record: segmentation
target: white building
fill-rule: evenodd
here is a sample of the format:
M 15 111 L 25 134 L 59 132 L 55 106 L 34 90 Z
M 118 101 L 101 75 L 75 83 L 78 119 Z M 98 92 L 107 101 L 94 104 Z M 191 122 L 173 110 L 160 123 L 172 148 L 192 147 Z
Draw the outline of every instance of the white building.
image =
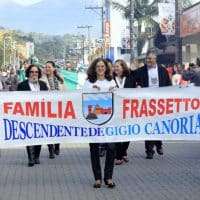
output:
M 105 16 L 105 21 L 107 17 L 108 18 L 110 22 L 110 47 L 108 50 L 107 48 L 106 57 L 111 59 L 113 61 L 119 59 L 123 59 L 128 62 L 129 62 L 130 58 L 130 54 L 126 53 L 129 48 L 130 50 L 130 41 L 129 26 L 129 22 L 128 20 L 124 18 L 124 16 L 123 12 L 118 10 L 111 4 L 107 4 L 107 7 L 106 4 L 106 0 L 105 1 L 105 9 L 109 9 L 108 14 L 107 11 L 105 15 L 109 15 L 110 16 Z M 123 5 L 126 5 L 128 1 L 124 0 L 115 0 L 115 2 L 117 2 Z

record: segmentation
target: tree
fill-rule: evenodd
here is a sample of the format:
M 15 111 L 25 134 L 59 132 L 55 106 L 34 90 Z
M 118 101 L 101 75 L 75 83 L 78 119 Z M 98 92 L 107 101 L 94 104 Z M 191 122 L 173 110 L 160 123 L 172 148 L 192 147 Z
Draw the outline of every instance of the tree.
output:
M 192 1 L 190 0 L 182 0 L 182 7 L 183 9 L 188 7 L 192 5 Z
M 134 18 L 136 22 L 137 20 L 138 26 L 138 30 L 136 34 L 135 32 L 135 38 L 137 38 L 139 44 L 141 44 L 141 45 L 137 45 L 137 49 L 139 49 L 141 50 L 142 43 L 141 40 L 142 39 L 149 36 L 148 35 L 152 33 L 150 32 L 146 32 L 145 34 L 147 35 L 142 34 L 142 30 L 141 30 L 143 22 L 144 23 L 145 23 L 147 27 L 151 27 L 155 25 L 156 22 L 154 21 L 152 17 L 158 15 L 158 9 L 156 4 L 157 2 L 157 0 L 149 1 L 151 0 L 128 0 L 126 5 L 125 6 L 117 2 L 113 1 L 112 2 L 113 7 L 117 10 L 122 11 L 125 18 L 129 20 L 131 19 L 131 4 L 133 4 L 134 9 L 133 14 L 134 12 Z M 137 42 L 133 40 L 135 39 L 134 38 L 130 38 L 131 42 Z M 130 23 L 130 26 L 132 26 L 132 20 Z M 130 33 L 130 36 L 134 34 L 134 33 Z

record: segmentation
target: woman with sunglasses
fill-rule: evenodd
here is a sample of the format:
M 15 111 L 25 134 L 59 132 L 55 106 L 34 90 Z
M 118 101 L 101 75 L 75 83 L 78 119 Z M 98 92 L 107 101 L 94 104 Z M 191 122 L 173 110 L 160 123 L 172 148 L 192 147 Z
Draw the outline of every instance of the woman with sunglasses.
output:
M 45 82 L 38 80 L 40 79 L 42 75 L 42 71 L 41 70 L 38 66 L 34 65 L 31 65 L 27 68 L 26 73 L 27 80 L 24 81 L 18 84 L 17 90 L 20 91 L 27 91 L 36 92 L 49 90 Z M 28 166 L 31 167 L 35 165 L 33 164 L 40 164 L 40 160 L 39 160 L 41 149 L 41 145 L 35 145 L 33 146 L 28 146 L 26 147 L 28 156 Z

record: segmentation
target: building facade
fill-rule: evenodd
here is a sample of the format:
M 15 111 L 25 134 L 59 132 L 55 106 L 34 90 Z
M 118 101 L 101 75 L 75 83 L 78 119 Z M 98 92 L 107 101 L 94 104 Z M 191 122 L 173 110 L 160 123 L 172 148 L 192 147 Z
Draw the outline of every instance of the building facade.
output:
M 130 58 L 130 39 L 129 26 L 129 22 L 124 16 L 123 11 L 118 10 L 111 4 L 109 0 L 105 0 L 104 9 L 105 7 L 105 14 L 104 21 L 105 19 L 104 28 L 104 41 L 106 41 L 105 48 L 105 57 L 110 59 L 114 61 L 118 59 L 123 59 L 128 62 L 129 62 Z M 125 5 L 127 4 L 127 0 L 116 0 L 115 2 Z
M 200 2 L 184 10 L 181 16 L 181 29 L 182 47 L 182 51 L 183 63 L 196 63 L 196 59 L 200 57 L 200 12 Z

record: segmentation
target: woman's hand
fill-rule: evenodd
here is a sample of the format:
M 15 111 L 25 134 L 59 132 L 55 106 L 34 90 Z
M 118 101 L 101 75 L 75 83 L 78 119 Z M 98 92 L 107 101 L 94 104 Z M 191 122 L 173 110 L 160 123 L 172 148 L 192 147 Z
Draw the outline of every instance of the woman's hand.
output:
M 109 87 L 109 91 L 114 91 L 115 87 L 114 86 L 110 86 L 112 87 Z
M 96 85 L 93 85 L 93 88 L 98 90 L 99 91 L 100 91 L 100 87 Z

